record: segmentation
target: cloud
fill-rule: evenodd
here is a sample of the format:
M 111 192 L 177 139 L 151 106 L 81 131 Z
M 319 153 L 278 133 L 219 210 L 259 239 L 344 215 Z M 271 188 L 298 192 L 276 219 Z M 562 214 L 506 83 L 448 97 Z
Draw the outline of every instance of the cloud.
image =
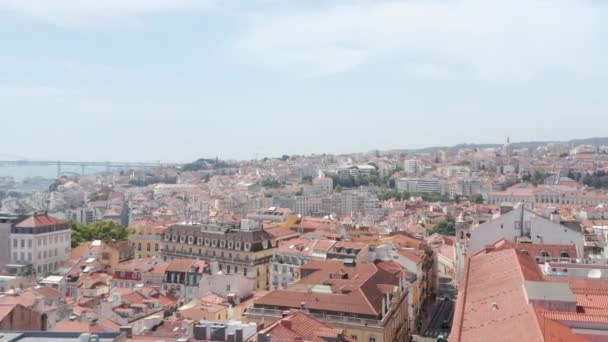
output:
M 301 70 L 308 73 L 327 73 L 347 71 L 364 64 L 387 59 L 395 61 L 409 72 L 430 77 L 444 77 L 465 74 L 484 80 L 528 80 L 540 71 L 556 69 L 571 72 L 582 72 L 593 58 L 595 63 L 605 57 L 601 36 L 606 24 L 606 7 L 597 3 L 579 0 L 382 0 L 378 1 L 332 1 L 325 7 L 284 11 L 276 10 L 255 13 L 247 18 L 245 27 L 234 47 L 237 53 L 267 66 L 284 70 Z
M 166 14 L 171 12 L 204 9 L 214 6 L 220 0 L 0 0 L 0 14 L 3 10 L 13 13 L 26 16 L 62 27 L 81 28 L 91 28 L 104 27 L 110 25 L 131 25 L 138 24 L 144 15 Z

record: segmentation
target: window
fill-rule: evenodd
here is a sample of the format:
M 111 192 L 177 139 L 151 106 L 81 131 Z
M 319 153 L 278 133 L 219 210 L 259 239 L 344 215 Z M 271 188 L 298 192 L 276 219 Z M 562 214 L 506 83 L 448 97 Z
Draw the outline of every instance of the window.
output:
M 359 340 L 358 339 L 357 335 L 351 335 L 351 338 L 355 340 Z
M 137 246 L 138 251 L 141 251 L 142 250 L 142 246 L 141 243 L 142 242 L 138 243 L 138 248 Z
M 236 242 L 235 244 L 235 248 L 238 249 L 242 248 L 241 247 L 241 242 Z
M 13 241 L 13 247 L 18 247 L 18 241 L 19 240 L 15 239 Z
M 226 272 L 229 274 L 231 271 L 231 267 L 232 266 L 228 265 L 227 266 Z
M 565 251 L 561 251 L 563 252 L 560 252 L 560 257 L 563 258 L 569 258 L 569 253 Z
M 146 249 L 148 252 L 151 251 L 151 244 L 148 242 L 146 246 Z
M 17 252 L 13 252 L 13 261 L 17 261 L 18 257 L 18 253 Z
M 45 251 L 47 250 L 43 251 L 43 258 L 47 258 L 47 251 Z
M 529 255 L 528 251 L 526 249 L 522 249 L 521 252 L 522 254 Z
M 21 244 L 20 242 L 21 245 L 21 248 L 25 248 L 25 240 L 23 239 L 20 240 Z
M 231 291 L 231 287 L 230 284 L 227 284 L 226 287 L 226 291 Z
M 157 244 L 159 243 L 155 244 L 155 251 L 158 251 L 159 249 L 159 244 Z
M 28 240 L 28 248 L 32 248 L 32 240 L 30 240 L 32 239 Z
M 546 251 L 542 250 L 540 253 L 542 257 L 550 257 L 550 254 Z
M 244 276 L 247 276 L 247 268 L 244 268 L 243 272 L 244 270 Z
M 369 342 L 376 342 L 376 338 L 374 336 L 370 336 L 369 338 Z
M 25 259 L 25 253 L 23 252 L 20 253 L 20 257 L 19 261 L 20 260 L 24 261 Z
M 220 248 L 225 248 L 226 244 L 226 241 L 225 240 L 221 240 L 220 243 Z

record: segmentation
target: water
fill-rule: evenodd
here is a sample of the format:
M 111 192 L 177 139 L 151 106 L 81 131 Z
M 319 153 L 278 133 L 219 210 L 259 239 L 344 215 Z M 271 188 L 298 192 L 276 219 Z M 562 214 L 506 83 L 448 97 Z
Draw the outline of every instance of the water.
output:
M 17 181 L 21 181 L 27 178 L 34 177 L 41 177 L 53 179 L 57 177 L 57 167 L 53 165 L 39 166 L 0 166 L 0 177 L 7 176 L 13 177 Z M 82 170 L 80 166 L 62 166 L 60 171 L 65 172 L 81 174 Z M 87 167 L 85 170 L 85 175 L 92 174 L 105 171 L 105 167 Z

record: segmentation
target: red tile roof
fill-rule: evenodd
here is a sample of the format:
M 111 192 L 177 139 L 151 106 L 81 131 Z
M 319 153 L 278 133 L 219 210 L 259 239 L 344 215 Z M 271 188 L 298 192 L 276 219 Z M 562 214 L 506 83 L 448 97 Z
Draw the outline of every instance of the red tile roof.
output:
M 319 342 L 324 342 L 330 339 L 336 339 L 343 331 L 331 327 L 309 315 L 300 311 L 295 311 L 287 316 L 275 322 L 258 333 L 265 334 L 269 334 L 272 341 L 294 341 L 298 339 L 302 341 Z
M 606 322 L 601 316 L 607 316 L 608 290 L 604 281 L 593 283 L 586 281 L 573 286 L 576 280 L 571 281 L 564 278 L 554 279 L 545 279 L 534 259 L 512 248 L 498 249 L 473 255 L 467 260 L 456 306 L 450 341 L 480 341 L 546 341 L 557 342 L 586 341 L 584 337 L 573 333 L 567 326 L 568 321 L 583 322 Z M 576 296 L 577 312 L 567 312 L 549 311 L 529 304 L 524 283 L 526 281 L 545 281 L 568 282 L 572 291 Z M 591 294 L 596 290 L 599 297 L 580 296 L 581 293 Z
M 310 309 L 371 315 L 376 316 L 380 314 L 384 295 L 388 292 L 392 292 L 399 283 L 399 278 L 369 262 L 360 263 L 353 267 L 344 265 L 342 261 L 334 260 L 317 260 L 300 267 L 303 278 L 290 288 L 272 291 L 265 296 L 255 301 L 255 305 L 266 305 L 297 308 L 303 303 Z M 314 287 L 320 285 L 329 286 L 331 293 L 314 291 Z
M 35 228 L 52 226 L 65 224 L 69 222 L 47 215 L 33 215 L 22 221 L 15 226 L 18 228 Z

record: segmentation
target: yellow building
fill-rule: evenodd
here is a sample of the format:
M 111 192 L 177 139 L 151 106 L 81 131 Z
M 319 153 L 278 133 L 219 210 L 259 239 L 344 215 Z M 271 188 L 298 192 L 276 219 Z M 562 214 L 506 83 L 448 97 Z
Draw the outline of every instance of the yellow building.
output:
M 135 232 L 129 236 L 129 240 L 134 249 L 135 255 L 138 258 L 159 257 L 159 253 L 162 246 L 161 245 L 162 235 L 168 226 L 159 225 L 161 226 L 143 226 L 134 228 Z

